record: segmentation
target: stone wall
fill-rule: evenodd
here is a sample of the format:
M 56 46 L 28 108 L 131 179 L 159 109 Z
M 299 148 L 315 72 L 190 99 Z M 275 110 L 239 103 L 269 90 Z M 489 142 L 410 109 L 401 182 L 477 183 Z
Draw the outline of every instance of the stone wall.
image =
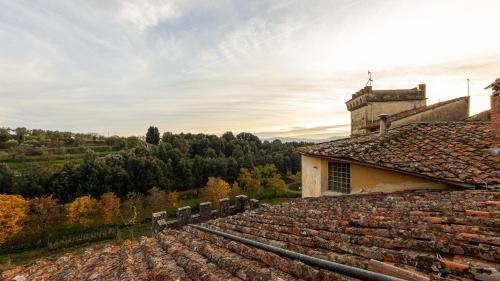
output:
M 248 199 L 248 197 L 244 195 L 235 196 L 235 205 L 230 205 L 230 202 L 229 198 L 224 198 L 219 200 L 219 208 L 213 211 L 211 202 L 204 202 L 199 204 L 199 214 L 191 214 L 191 207 L 185 206 L 177 209 L 177 218 L 172 220 L 168 220 L 167 212 L 165 211 L 157 212 L 152 214 L 152 230 L 155 234 L 169 228 L 180 228 L 186 225 L 205 222 L 217 218 L 221 218 L 243 212 L 250 209 L 255 209 L 259 206 L 259 201 L 255 199 Z

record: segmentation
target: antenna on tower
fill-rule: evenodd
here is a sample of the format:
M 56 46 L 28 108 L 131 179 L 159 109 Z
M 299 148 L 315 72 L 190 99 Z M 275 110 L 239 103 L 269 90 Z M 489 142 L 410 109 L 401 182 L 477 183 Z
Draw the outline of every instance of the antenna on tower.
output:
M 470 80 L 471 79 L 467 78 L 467 96 L 470 96 Z
M 365 86 L 371 86 L 373 81 L 372 76 L 372 74 L 369 70 L 368 72 L 368 80 Z

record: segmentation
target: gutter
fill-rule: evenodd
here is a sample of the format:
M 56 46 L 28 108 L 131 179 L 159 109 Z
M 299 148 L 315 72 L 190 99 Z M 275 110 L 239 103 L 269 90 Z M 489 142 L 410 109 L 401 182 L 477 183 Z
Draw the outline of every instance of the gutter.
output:
M 191 224 L 190 226 L 196 229 L 213 234 L 257 248 L 277 254 L 282 256 L 300 261 L 311 266 L 317 267 L 344 275 L 362 280 L 385 281 L 403 281 L 403 279 L 398 278 L 362 269 L 313 257 L 284 249 L 279 247 L 274 246 L 241 237 L 224 232 L 198 225 Z

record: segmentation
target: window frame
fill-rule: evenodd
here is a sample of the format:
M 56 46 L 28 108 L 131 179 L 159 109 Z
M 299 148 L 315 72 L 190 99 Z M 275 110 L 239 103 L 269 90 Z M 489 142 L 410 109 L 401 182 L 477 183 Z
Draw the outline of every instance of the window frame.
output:
M 350 194 L 352 189 L 351 186 L 351 168 L 350 163 L 332 161 L 328 161 L 328 178 L 327 191 L 331 192 L 335 192 L 345 194 Z

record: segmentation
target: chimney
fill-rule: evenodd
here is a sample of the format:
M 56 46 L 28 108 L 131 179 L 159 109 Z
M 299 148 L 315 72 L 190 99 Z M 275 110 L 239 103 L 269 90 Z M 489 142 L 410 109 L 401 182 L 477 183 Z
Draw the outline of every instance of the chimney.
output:
M 386 133 L 387 129 L 387 120 L 389 115 L 383 113 L 379 115 L 380 123 L 380 127 L 379 132 L 380 136 L 384 135 Z
M 491 84 L 484 89 L 492 88 L 493 92 L 490 98 L 491 100 L 491 107 L 490 112 L 491 120 L 490 125 L 491 123 L 492 137 L 492 145 L 490 151 L 496 155 L 500 155 L 500 77 Z
M 423 97 L 426 98 L 426 84 L 419 84 L 418 86 L 418 90 L 423 93 Z

